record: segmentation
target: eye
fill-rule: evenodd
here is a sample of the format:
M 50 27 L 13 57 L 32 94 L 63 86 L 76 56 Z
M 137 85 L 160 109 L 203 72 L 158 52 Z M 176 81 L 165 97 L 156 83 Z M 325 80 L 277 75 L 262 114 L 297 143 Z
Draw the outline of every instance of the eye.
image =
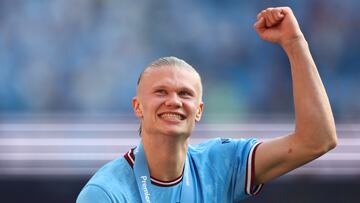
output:
M 179 94 L 179 96 L 186 97 L 191 97 L 192 95 L 190 92 L 186 91 L 180 91 Z
M 155 94 L 158 95 L 160 95 L 161 96 L 166 94 L 166 91 L 163 89 L 157 89 L 156 91 L 155 89 Z

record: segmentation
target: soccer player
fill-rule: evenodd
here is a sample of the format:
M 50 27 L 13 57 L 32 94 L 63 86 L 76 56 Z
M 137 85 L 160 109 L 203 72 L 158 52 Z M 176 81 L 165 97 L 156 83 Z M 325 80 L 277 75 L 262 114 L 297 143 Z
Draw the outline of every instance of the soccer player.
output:
M 254 27 L 262 39 L 279 45 L 284 49 L 290 61 L 292 74 L 295 114 L 296 120 L 294 132 L 288 135 L 260 143 L 253 139 L 240 139 L 240 140 L 217 138 L 195 146 L 188 145 L 188 141 L 196 122 L 200 121 L 203 110 L 202 93 L 202 86 L 199 74 L 188 63 L 174 57 L 165 57 L 154 62 L 145 69 L 140 76 L 137 88 L 137 94 L 133 99 L 132 103 L 135 114 L 140 121 L 140 127 L 141 141 L 137 147 L 132 149 L 123 156 L 107 164 L 98 171 L 85 186 L 78 197 L 77 202 L 82 203 L 154 202 L 158 203 L 195 202 L 237 202 L 249 196 L 258 193 L 263 183 L 282 175 L 322 155 L 336 146 L 337 140 L 335 126 L 330 105 L 323 85 L 309 50 L 308 45 L 290 8 L 286 7 L 265 9 L 259 13 Z

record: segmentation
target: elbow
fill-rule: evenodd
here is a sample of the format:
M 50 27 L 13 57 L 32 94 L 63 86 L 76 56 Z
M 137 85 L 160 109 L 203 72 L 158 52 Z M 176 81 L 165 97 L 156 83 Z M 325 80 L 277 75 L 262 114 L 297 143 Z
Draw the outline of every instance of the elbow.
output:
M 318 146 L 316 151 L 317 151 L 318 156 L 320 156 L 330 151 L 336 147 L 338 143 L 337 137 L 336 135 L 336 131 L 332 132 L 327 133 L 326 138 L 327 139 L 324 139 L 322 143 Z
M 330 151 L 336 147 L 338 143 L 336 132 L 336 130 L 326 130 L 322 131 L 316 131 L 305 133 L 303 133 L 308 135 L 306 139 L 302 140 L 303 145 L 304 149 L 308 150 L 309 154 L 312 158 L 310 159 L 314 159 L 319 157 Z
M 338 142 L 336 129 L 335 125 L 331 125 L 333 126 L 329 127 L 327 131 L 325 131 L 326 135 L 325 137 L 327 138 L 326 141 L 327 139 L 326 145 L 327 151 L 329 151 L 333 149 L 337 146 Z
M 331 122 L 324 122 L 324 119 L 321 120 L 321 122 L 314 122 L 314 120 L 308 121 L 307 119 L 307 123 L 300 123 L 295 130 L 295 135 L 297 135 L 297 138 L 300 138 L 302 143 L 305 150 L 308 150 L 309 156 L 313 159 L 317 158 L 332 150 L 337 146 L 338 142 L 335 123 L 330 121 Z
M 338 142 L 337 135 L 336 136 L 336 131 L 335 131 L 329 136 L 331 137 L 328 142 L 327 147 L 328 150 L 326 151 L 329 151 L 333 149 L 337 146 Z

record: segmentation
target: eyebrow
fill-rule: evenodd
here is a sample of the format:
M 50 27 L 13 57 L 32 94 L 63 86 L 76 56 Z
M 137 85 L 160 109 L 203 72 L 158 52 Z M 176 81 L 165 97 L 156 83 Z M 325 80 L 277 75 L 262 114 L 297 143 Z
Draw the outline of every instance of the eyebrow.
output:
M 193 89 L 188 87 L 181 87 L 179 88 L 175 88 L 179 91 L 187 91 L 195 95 L 196 93 L 197 92 Z M 153 89 L 168 89 L 168 86 L 164 85 L 156 85 L 151 88 Z

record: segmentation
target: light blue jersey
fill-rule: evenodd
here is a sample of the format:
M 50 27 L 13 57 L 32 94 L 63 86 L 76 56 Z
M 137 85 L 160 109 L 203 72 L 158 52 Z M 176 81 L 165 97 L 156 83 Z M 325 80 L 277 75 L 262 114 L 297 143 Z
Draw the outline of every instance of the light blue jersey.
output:
M 242 139 L 238 140 L 230 139 L 217 138 L 194 146 L 189 145 L 187 155 L 189 159 L 190 171 L 193 180 L 194 196 L 195 202 L 200 203 L 238 202 L 248 196 L 257 194 L 260 190 L 262 186 L 254 186 L 254 160 L 256 149 L 259 143 L 254 139 Z M 89 181 L 78 196 L 77 203 L 141 203 L 141 196 L 136 181 L 133 168 L 136 156 L 133 149 L 123 156 L 110 162 L 97 171 L 96 173 Z M 181 190 L 183 175 L 174 180 L 165 182 L 151 177 L 151 195 L 154 203 L 176 203 L 180 202 Z

